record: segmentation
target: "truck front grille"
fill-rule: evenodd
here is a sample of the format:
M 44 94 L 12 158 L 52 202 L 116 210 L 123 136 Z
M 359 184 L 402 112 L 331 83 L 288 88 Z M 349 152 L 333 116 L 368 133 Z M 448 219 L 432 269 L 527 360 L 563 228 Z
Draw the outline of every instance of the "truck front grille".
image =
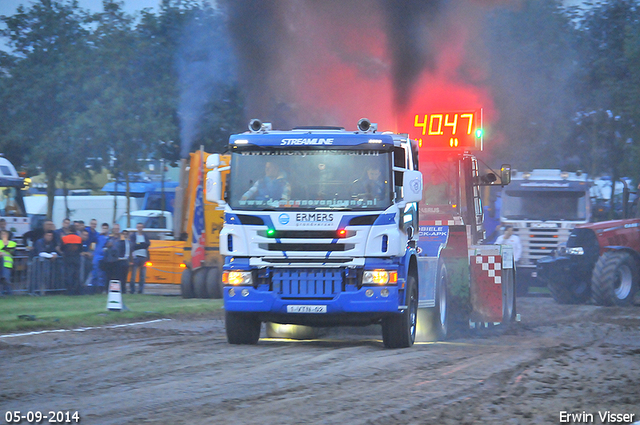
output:
M 524 265 L 530 264 L 535 265 L 537 260 L 544 256 L 551 255 L 553 251 L 558 248 L 559 244 L 566 242 L 570 233 L 570 229 L 560 228 L 519 228 L 516 233 L 520 238 L 522 246 L 522 259 L 521 263 Z
M 354 244 L 330 243 L 269 243 L 259 245 L 261 249 L 265 249 L 269 251 L 286 251 L 309 252 L 323 252 L 346 251 L 354 248 Z
M 273 290 L 279 294 L 283 299 L 331 299 L 336 295 L 341 292 L 342 286 L 342 272 L 338 269 L 274 269 L 272 276 L 272 280 Z

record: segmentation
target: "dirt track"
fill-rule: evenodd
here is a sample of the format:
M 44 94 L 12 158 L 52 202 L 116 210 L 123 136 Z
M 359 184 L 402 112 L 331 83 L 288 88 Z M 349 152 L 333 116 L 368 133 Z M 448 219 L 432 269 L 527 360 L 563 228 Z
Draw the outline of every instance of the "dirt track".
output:
M 598 412 L 635 414 L 633 421 L 640 421 L 640 308 L 621 309 L 590 306 L 560 306 L 547 298 L 518 299 L 522 321 L 509 331 L 490 330 L 481 335 L 468 334 L 446 343 L 422 344 L 403 350 L 384 350 L 376 329 L 329 333 L 323 340 L 301 342 L 261 339 L 257 346 L 231 346 L 226 343 L 223 320 L 219 316 L 204 320 L 174 320 L 130 327 L 0 338 L 0 424 L 6 411 L 79 411 L 82 424 L 278 424 L 301 423 L 346 424 L 560 424 L 560 411 L 591 413 L 599 424 Z

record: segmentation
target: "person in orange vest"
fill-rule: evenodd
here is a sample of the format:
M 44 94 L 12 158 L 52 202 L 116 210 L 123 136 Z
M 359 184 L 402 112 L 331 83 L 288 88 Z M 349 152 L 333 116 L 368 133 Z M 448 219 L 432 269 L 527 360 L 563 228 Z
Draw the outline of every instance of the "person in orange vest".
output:
M 3 294 L 12 295 L 11 284 L 11 275 L 14 261 L 13 256 L 17 244 L 9 239 L 9 231 L 5 230 L 0 230 L 0 255 L 2 258 L 2 272 L 0 275 L 0 281 L 2 282 Z
M 61 237 L 61 249 L 63 256 L 63 261 L 67 294 L 73 295 L 77 295 L 81 294 L 81 289 L 79 272 L 80 266 L 80 256 L 82 249 L 82 238 L 76 234 L 75 226 L 69 226 L 69 233 Z

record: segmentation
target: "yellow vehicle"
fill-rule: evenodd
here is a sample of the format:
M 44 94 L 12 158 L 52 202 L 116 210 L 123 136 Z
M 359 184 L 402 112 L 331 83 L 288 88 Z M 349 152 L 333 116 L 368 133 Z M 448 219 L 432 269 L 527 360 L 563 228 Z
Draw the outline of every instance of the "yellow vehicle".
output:
M 149 260 L 146 266 L 146 283 L 180 284 L 182 272 L 186 269 L 186 265 L 184 262 L 184 253 L 185 241 L 163 240 L 152 240 L 149 249 Z
M 146 283 L 180 284 L 182 296 L 186 298 L 222 298 L 221 270 L 224 260 L 219 251 L 219 232 L 223 225 L 224 211 L 214 202 L 207 201 L 204 191 L 206 168 L 206 161 L 210 154 L 200 151 L 190 153 L 190 160 L 184 160 L 181 181 L 181 193 L 176 195 L 174 232 L 175 240 L 152 240 L 149 250 L 149 260 L 147 264 Z M 220 167 L 226 167 L 228 172 L 229 156 L 220 155 Z M 194 263 L 192 250 L 201 246 L 201 256 Z

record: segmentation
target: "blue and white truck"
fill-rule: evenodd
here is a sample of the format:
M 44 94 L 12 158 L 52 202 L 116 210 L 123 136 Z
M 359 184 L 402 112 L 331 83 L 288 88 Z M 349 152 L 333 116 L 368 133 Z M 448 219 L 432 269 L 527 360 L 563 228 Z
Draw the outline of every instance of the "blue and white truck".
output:
M 424 336 L 444 337 L 454 323 L 513 321 L 515 306 L 512 250 L 506 246 L 482 246 L 482 209 L 479 185 L 497 183 L 497 175 L 478 176 L 477 160 L 462 146 L 451 146 L 443 151 L 423 149 L 406 135 L 377 132 L 377 126 L 362 118 L 356 132 L 333 127 L 298 128 L 291 131 L 271 131 L 271 125 L 252 119 L 249 132 L 230 136 L 231 168 L 228 181 L 221 181 L 222 165 L 215 154 L 207 158 L 207 199 L 225 207 L 224 225 L 220 233 L 220 249 L 225 258 L 222 275 L 227 337 L 231 344 L 257 344 L 262 322 L 323 327 L 332 326 L 381 324 L 383 344 L 391 348 L 408 347 Z M 424 185 L 422 167 L 432 166 L 446 184 L 440 203 L 420 203 L 423 195 L 432 196 L 431 176 Z M 506 168 L 499 181 L 506 183 L 510 175 Z

